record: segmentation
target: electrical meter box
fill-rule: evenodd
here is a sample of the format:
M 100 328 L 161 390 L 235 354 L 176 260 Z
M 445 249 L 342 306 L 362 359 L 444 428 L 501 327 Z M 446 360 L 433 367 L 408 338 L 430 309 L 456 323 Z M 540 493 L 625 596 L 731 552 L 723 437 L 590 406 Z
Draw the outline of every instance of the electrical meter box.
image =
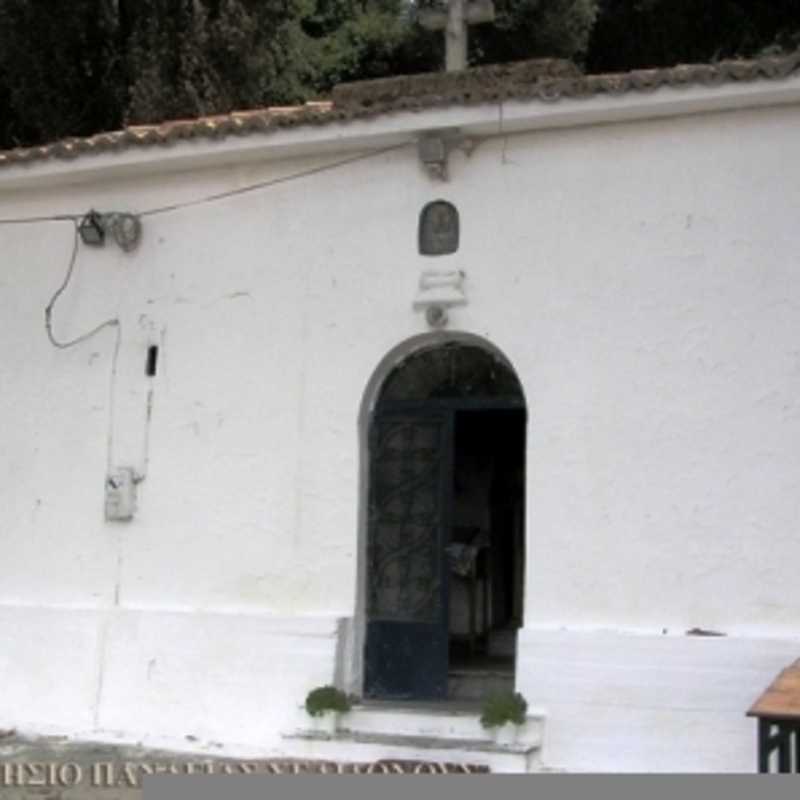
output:
M 122 467 L 113 471 L 106 479 L 105 502 L 105 512 L 106 520 L 113 521 L 127 521 L 133 519 L 136 509 L 136 474 L 134 468 Z

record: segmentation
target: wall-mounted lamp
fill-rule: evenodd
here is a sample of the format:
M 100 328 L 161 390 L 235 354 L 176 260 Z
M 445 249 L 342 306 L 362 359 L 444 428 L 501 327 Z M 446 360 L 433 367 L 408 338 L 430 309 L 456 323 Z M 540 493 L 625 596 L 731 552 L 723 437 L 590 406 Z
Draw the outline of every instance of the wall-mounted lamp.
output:
M 78 229 L 80 237 L 84 244 L 96 247 L 104 245 L 106 233 L 110 233 L 120 248 L 125 252 L 129 252 L 135 249 L 141 239 L 141 222 L 138 216 L 125 212 L 115 212 L 101 213 L 91 210 L 86 215 L 80 223 Z
M 423 167 L 431 178 L 447 181 L 448 177 L 447 169 L 448 163 L 448 143 L 443 135 L 431 134 L 425 134 L 418 141 L 418 156 Z
M 91 209 L 79 224 L 78 231 L 82 241 L 86 245 L 97 247 L 104 245 L 105 239 L 105 230 L 102 215 Z
M 119 246 L 124 252 L 129 252 L 136 248 L 141 238 L 141 221 L 136 215 L 129 213 L 113 213 L 108 215 L 112 235 Z

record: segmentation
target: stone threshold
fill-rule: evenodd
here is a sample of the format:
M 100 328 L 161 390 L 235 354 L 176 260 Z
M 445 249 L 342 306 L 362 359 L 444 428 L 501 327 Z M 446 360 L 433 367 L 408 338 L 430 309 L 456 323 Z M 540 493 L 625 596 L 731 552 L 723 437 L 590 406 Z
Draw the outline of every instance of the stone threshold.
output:
M 317 731 L 305 731 L 287 735 L 286 739 L 301 739 L 311 741 L 340 742 L 405 747 L 422 750 L 457 750 L 486 753 L 508 753 L 522 755 L 530 754 L 539 748 L 537 744 L 519 743 L 507 745 L 500 745 L 489 739 L 463 739 L 397 734 L 363 733 L 342 728 L 332 735 Z

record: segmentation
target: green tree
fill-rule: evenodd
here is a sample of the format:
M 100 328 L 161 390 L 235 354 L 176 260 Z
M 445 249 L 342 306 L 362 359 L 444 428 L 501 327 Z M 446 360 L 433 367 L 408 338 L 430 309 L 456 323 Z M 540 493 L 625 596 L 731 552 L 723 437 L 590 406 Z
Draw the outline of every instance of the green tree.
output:
M 425 30 L 416 21 L 417 5 L 411 0 L 69 0 L 0 0 L 0 147 L 28 145 L 120 127 L 125 122 L 147 122 L 302 101 L 326 92 L 339 82 L 442 69 L 444 58 L 444 34 Z M 790 49 L 800 46 L 800 0 L 495 0 L 496 21 L 470 29 L 470 63 L 481 64 L 550 56 L 569 57 L 594 72 L 702 61 Z M 446 0 L 415 0 L 442 6 Z
M 599 16 L 591 38 L 588 66 L 592 72 L 615 71 L 658 66 L 669 66 L 679 63 L 704 63 L 724 58 L 751 57 L 760 53 L 790 50 L 800 46 L 800 2 L 796 0 L 663 0 L 602 0 Z
M 442 69 L 444 61 L 444 32 L 424 30 L 416 21 L 417 5 L 406 0 L 317 0 L 315 8 L 304 20 L 303 27 L 316 44 L 312 49 L 316 66 L 315 87 L 325 89 L 341 81 L 381 77 L 394 74 L 410 74 Z M 580 61 L 585 54 L 597 9 L 597 0 L 495 0 L 496 18 L 494 23 L 475 26 L 470 29 L 470 64 L 475 65 L 549 56 L 570 58 Z M 446 7 L 444 0 L 418 0 L 421 7 Z
M 175 117 L 227 112 L 236 109 L 297 101 L 307 94 L 309 66 L 303 52 L 303 39 L 299 24 L 300 3 L 292 0 L 215 0 L 205 5 L 195 0 L 143 0 L 131 28 L 128 50 L 129 100 L 125 115 L 132 121 L 143 122 Z
M 470 59 L 472 63 L 498 63 L 540 57 L 558 57 L 571 59 L 580 64 L 585 58 L 590 36 L 598 11 L 598 0 L 495 0 L 496 18 L 495 23 L 477 26 L 471 33 Z
M 311 80 L 315 91 L 326 91 L 337 83 L 435 69 L 439 60 L 435 41 L 414 23 L 414 6 L 405 0 L 315 0 L 302 20 L 302 28 L 306 38 L 305 44 L 312 70 Z
M 72 0 L 68 3 L 54 3 L 50 0 L 0 0 L 0 144 L 5 147 L 34 144 L 73 135 L 85 135 L 119 125 L 124 97 L 120 66 L 114 43 L 115 15 L 112 0 Z

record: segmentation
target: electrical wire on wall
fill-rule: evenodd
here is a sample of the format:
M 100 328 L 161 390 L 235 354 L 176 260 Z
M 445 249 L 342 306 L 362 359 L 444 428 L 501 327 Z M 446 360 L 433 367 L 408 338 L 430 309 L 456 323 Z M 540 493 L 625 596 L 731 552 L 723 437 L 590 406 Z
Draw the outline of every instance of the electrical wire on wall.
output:
M 53 347 L 64 350 L 80 345 L 107 328 L 113 328 L 116 333 L 111 365 L 109 393 L 109 424 L 107 438 L 107 486 L 114 481 L 113 475 L 118 468 L 114 460 L 115 394 L 118 363 L 122 340 L 122 326 L 119 316 L 109 319 L 80 335 L 68 340 L 62 340 L 55 335 L 53 324 L 54 311 L 57 303 L 72 281 L 82 240 L 90 244 L 103 244 L 106 229 L 111 231 L 120 247 L 127 252 L 133 249 L 138 241 L 141 218 L 160 215 L 203 204 L 216 202 L 316 175 L 407 147 L 415 142 L 406 142 L 372 150 L 286 175 L 258 182 L 234 189 L 171 204 L 147 209 L 137 214 L 112 213 L 103 215 L 94 211 L 80 214 L 61 214 L 11 218 L 0 218 L 0 226 L 9 226 L 52 222 L 57 223 L 70 222 L 73 230 L 73 240 L 64 277 L 45 308 L 45 332 Z M 148 389 L 145 428 L 141 469 L 134 475 L 134 483 L 143 480 L 147 470 L 149 459 L 149 434 L 153 408 L 153 385 Z M 87 223 L 97 238 L 89 243 L 85 238 Z M 126 228 L 120 224 L 123 220 L 134 227 Z M 130 518 L 109 516 L 107 504 L 107 518 Z
M 215 202 L 338 169 L 344 166 L 369 159 L 417 144 L 416 138 L 410 140 L 361 153 L 284 176 L 258 182 L 234 189 L 171 204 L 149 208 L 139 212 L 136 216 L 141 218 L 159 215 L 209 203 Z M 70 221 L 77 225 L 86 214 L 58 214 L 13 218 L 0 218 L 0 226 L 28 224 L 46 222 L 57 222 Z M 504 130 L 504 115 L 503 104 L 499 103 L 499 132 L 480 137 L 482 141 L 500 138 L 504 141 L 501 159 L 506 163 L 505 153 L 508 138 L 515 134 Z
M 73 220 L 74 233 L 72 250 L 65 276 L 61 284 L 52 297 L 45 309 L 45 326 L 48 338 L 53 346 L 60 349 L 67 349 L 85 341 L 107 327 L 113 327 L 120 328 L 120 322 L 118 318 L 110 319 L 100 324 L 91 330 L 71 340 L 62 342 L 54 336 L 52 326 L 52 312 L 57 301 L 67 288 L 72 278 L 79 249 L 80 239 L 79 235 L 78 222 Z
M 233 197 L 279 185 L 337 169 L 352 164 L 411 146 L 416 141 L 411 140 L 379 148 L 286 175 L 258 182 L 234 189 L 162 206 L 145 209 L 136 215 L 141 218 L 159 215 L 203 204 L 216 202 Z M 14 218 L 0 218 L 0 225 L 16 225 L 49 222 L 60 222 L 69 221 L 76 225 L 76 229 L 81 219 L 85 218 L 85 213 L 73 214 L 44 215 Z
M 109 392 L 109 427 L 107 437 L 107 470 L 110 471 L 113 465 L 113 448 L 114 400 L 118 358 L 121 345 L 122 333 L 122 327 L 119 318 L 109 319 L 90 330 L 72 339 L 65 341 L 59 340 L 55 335 L 53 329 L 53 312 L 57 302 L 68 287 L 72 279 L 80 246 L 80 238 L 77 218 L 69 217 L 73 227 L 73 242 L 66 272 L 60 285 L 51 298 L 45 309 L 45 329 L 49 340 L 54 347 L 60 349 L 68 349 L 78 345 L 88 340 L 106 328 L 112 328 L 116 330 L 115 341 L 112 357 Z
M 369 151 L 287 175 L 258 182 L 234 189 L 182 202 L 149 209 L 141 212 L 139 216 L 144 217 L 162 214 L 198 205 L 215 202 L 225 199 L 268 188 L 278 185 L 330 171 L 361 161 L 410 146 L 413 142 L 409 141 Z

